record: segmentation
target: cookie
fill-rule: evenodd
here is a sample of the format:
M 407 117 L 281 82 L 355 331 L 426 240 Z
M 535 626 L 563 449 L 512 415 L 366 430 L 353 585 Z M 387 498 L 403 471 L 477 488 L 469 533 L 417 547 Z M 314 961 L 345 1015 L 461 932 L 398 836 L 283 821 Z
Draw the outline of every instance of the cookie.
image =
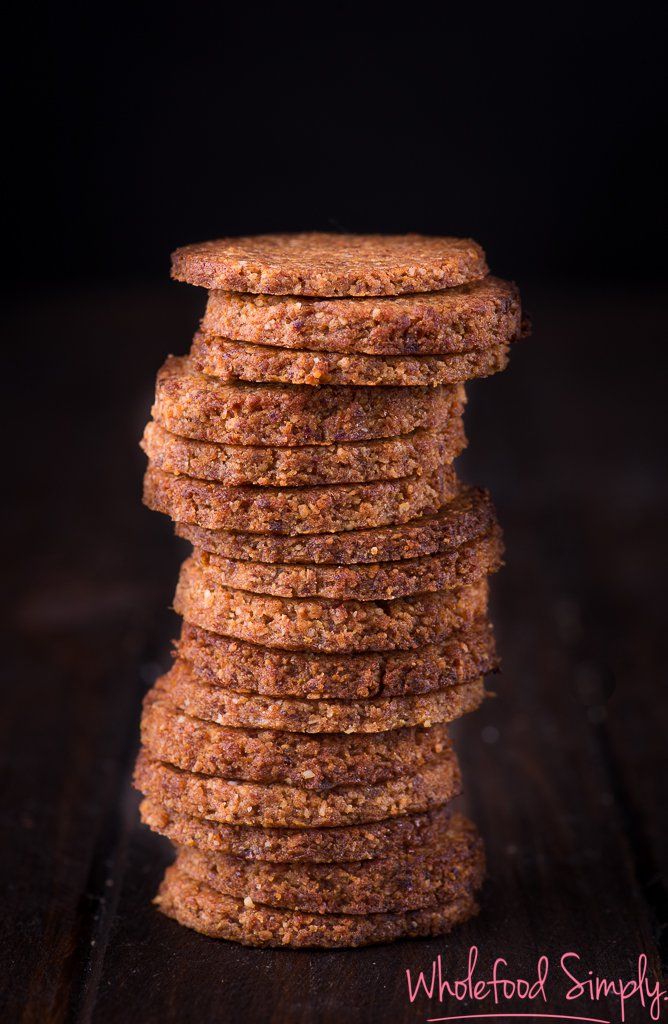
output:
M 470 583 L 500 569 L 503 550 L 500 528 L 496 527 L 486 535 L 441 554 L 401 561 L 343 566 L 324 566 L 316 564 L 269 564 L 227 559 L 196 548 L 193 557 L 207 575 L 224 582 L 226 586 L 254 593 L 282 597 L 321 597 L 338 600 L 386 600 L 454 588 Z
M 506 346 L 524 334 L 518 289 L 514 285 L 491 276 L 475 283 L 417 296 L 373 299 L 321 299 L 244 295 L 221 291 L 210 292 L 202 325 L 203 334 L 259 345 L 312 352 L 353 353 L 377 356 L 450 356 Z
M 194 708 L 186 715 L 158 689 L 145 706 L 142 718 L 142 741 L 149 756 L 184 770 L 225 778 L 232 777 L 250 782 L 283 783 L 317 791 L 328 790 L 335 786 L 380 783 L 407 773 L 413 773 L 431 762 L 449 747 L 445 726 L 439 724 L 430 729 L 408 728 L 372 733 L 346 734 L 331 732 L 309 735 L 272 728 L 227 727 L 225 716 L 221 716 L 222 724 L 196 717 Z
M 488 581 L 483 580 L 457 590 L 418 595 L 386 602 L 332 601 L 320 598 L 290 599 L 262 596 L 228 588 L 201 572 L 198 563 L 188 558 L 183 564 L 174 600 L 174 608 L 186 621 L 216 633 L 264 646 L 290 650 L 320 651 L 324 653 L 347 653 L 390 650 L 413 650 L 425 644 L 437 643 L 485 613 L 488 599 Z
M 423 814 L 411 814 L 362 825 L 321 828 L 264 828 L 240 825 L 228 825 L 171 811 L 150 799 L 144 799 L 140 806 L 141 819 L 147 826 L 181 846 L 193 846 L 205 851 L 219 852 L 230 856 L 275 863 L 325 863 L 368 860 L 378 857 L 399 856 L 417 851 L 427 845 L 439 844 L 447 831 L 452 805 L 446 804 Z
M 323 296 L 388 295 L 421 292 L 458 285 L 484 277 L 487 272 L 484 250 L 472 240 L 418 235 L 364 235 L 311 232 L 227 238 L 193 244 L 177 249 L 172 255 L 172 278 L 198 286 L 241 292 Z
M 197 731 L 191 722 L 177 720 L 179 712 L 228 727 L 234 732 L 243 729 L 284 730 L 299 734 L 380 734 L 394 750 L 394 743 L 406 737 L 408 733 L 393 737 L 387 731 L 416 726 L 428 728 L 436 723 L 449 722 L 477 708 L 484 698 L 484 685 L 480 678 L 423 695 L 390 697 L 352 701 L 342 700 L 300 700 L 296 698 L 268 698 L 253 694 L 243 694 L 212 685 L 188 663 L 179 660 L 155 684 L 152 701 L 159 700 L 176 713 L 166 722 L 164 711 L 159 717 L 161 731 L 165 733 L 167 723 L 174 729 Z M 216 730 L 209 734 L 202 728 L 202 740 L 215 745 Z M 279 737 L 274 742 L 278 751 L 282 742 L 292 742 L 289 737 Z M 354 744 L 347 744 L 341 739 L 343 749 L 352 752 Z M 416 734 L 415 744 L 426 742 L 423 736 Z M 221 732 L 221 742 L 231 742 Z
M 468 488 L 459 493 L 435 514 L 390 527 L 366 528 L 337 533 L 293 536 L 260 534 L 234 530 L 210 530 L 191 524 L 177 523 L 176 533 L 197 547 L 223 557 L 255 562 L 336 564 L 341 565 L 388 562 L 434 555 L 461 544 L 492 529 L 497 520 L 488 494 L 480 489 Z
M 185 622 L 175 647 L 176 656 L 190 662 L 207 685 L 272 698 L 303 698 L 309 701 L 330 700 L 353 700 L 407 696 L 428 693 L 471 681 L 499 668 L 491 623 L 481 617 L 437 645 L 423 645 L 417 650 L 367 654 L 328 655 L 310 652 L 274 650 L 217 635 Z
M 316 914 L 366 915 L 380 913 L 391 913 L 438 907 L 461 896 L 472 885 L 481 884 L 484 870 L 482 843 L 473 825 L 460 814 L 452 815 L 449 826 L 439 838 L 439 846 L 425 846 L 413 853 L 395 852 L 386 858 L 330 864 L 278 864 L 232 857 L 218 852 L 207 852 L 192 848 L 182 848 L 177 851 L 178 868 L 192 878 L 229 897 L 283 910 L 295 910 Z
M 153 759 L 144 751 L 140 752 L 135 769 L 135 786 L 146 796 L 173 812 L 230 824 L 274 828 L 304 828 L 346 826 L 384 820 L 407 814 L 422 813 L 448 802 L 461 792 L 461 777 L 455 753 L 449 748 L 442 756 L 415 773 L 380 783 L 340 786 L 325 792 L 280 783 L 257 783 L 214 777 L 182 770 Z
M 291 446 L 360 441 L 404 435 L 419 429 L 441 428 L 452 416 L 462 415 L 464 400 L 463 386 L 410 388 L 334 387 L 326 384 L 319 388 L 271 384 L 226 384 L 197 372 L 187 357 L 169 357 L 158 373 L 152 417 L 173 434 L 205 441 L 242 445 Z
M 494 345 L 473 351 L 442 356 L 377 356 L 352 353 L 331 353 L 297 349 L 289 350 L 200 334 L 196 334 L 190 353 L 191 364 L 198 372 L 215 377 L 225 382 L 278 383 L 297 385 L 374 386 L 397 386 L 406 387 L 451 385 L 494 374 L 506 368 L 509 357 L 509 345 Z
M 423 475 L 453 461 L 465 447 L 466 441 L 461 417 L 456 417 L 447 422 L 442 430 L 418 431 L 404 437 L 358 443 L 346 443 L 292 447 L 227 445 L 184 438 L 171 433 L 153 420 L 147 424 L 140 445 L 154 466 L 169 473 L 218 482 L 233 486 L 252 485 L 267 487 L 295 487 L 394 480 L 419 474 Z
M 436 511 L 458 493 L 461 487 L 453 469 L 447 466 L 426 475 L 417 475 L 399 480 L 352 484 L 335 484 L 312 487 L 272 488 L 249 486 L 234 486 L 167 473 L 149 463 L 144 479 L 143 501 L 148 507 L 168 515 L 175 521 L 213 530 L 247 530 L 253 533 L 305 534 L 348 531 L 366 527 L 400 524 Z
M 443 935 L 476 914 L 477 906 L 472 892 L 479 879 L 472 877 L 469 886 L 462 885 L 464 895 L 435 909 L 425 909 L 407 912 L 366 915 L 323 915 L 281 910 L 254 904 L 250 897 L 241 900 L 223 895 L 204 883 L 197 881 L 174 865 L 168 868 L 155 901 L 161 911 L 181 924 L 210 937 L 224 939 L 255 947 L 328 948 L 350 948 L 401 939 Z

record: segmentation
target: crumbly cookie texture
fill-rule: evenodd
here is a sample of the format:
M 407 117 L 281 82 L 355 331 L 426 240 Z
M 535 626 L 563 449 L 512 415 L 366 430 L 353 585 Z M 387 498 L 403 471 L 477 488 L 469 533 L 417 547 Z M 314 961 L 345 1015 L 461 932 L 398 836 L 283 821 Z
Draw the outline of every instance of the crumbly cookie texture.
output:
M 142 743 L 152 757 L 184 770 L 225 778 L 234 777 L 252 782 L 283 783 L 319 792 L 339 785 L 377 784 L 406 773 L 413 773 L 436 758 L 449 748 L 445 725 L 435 725 L 430 729 L 400 728 L 385 732 L 347 734 L 332 732 L 310 735 L 276 729 L 232 727 L 184 714 L 166 700 L 161 700 L 162 691 L 157 691 L 145 707 L 142 719 Z
M 460 492 L 436 513 L 400 525 L 359 529 L 335 533 L 293 536 L 250 533 L 243 530 L 210 530 L 191 524 L 177 523 L 176 533 L 197 547 L 223 557 L 273 563 L 309 563 L 346 565 L 404 560 L 441 553 L 492 529 L 497 520 L 488 493 L 472 487 Z
M 466 445 L 462 419 L 456 415 L 437 430 L 419 430 L 407 436 L 366 442 L 292 447 L 228 445 L 191 439 L 172 434 L 155 421 L 150 421 L 145 428 L 141 446 L 153 466 L 169 473 L 222 483 L 230 486 L 251 485 L 267 487 L 312 487 L 317 485 L 348 484 L 387 481 L 434 472 L 441 466 L 450 464 Z
M 221 938 L 256 947 L 329 948 L 350 948 L 408 938 L 444 935 L 454 927 L 474 916 L 478 909 L 472 892 L 479 883 L 479 878 L 471 878 L 469 890 L 462 884 L 464 895 L 437 908 L 395 913 L 363 915 L 326 915 L 281 910 L 254 903 L 251 897 L 240 900 L 227 896 L 192 878 L 176 864 L 167 870 L 155 902 L 162 912 L 187 927 L 213 938 Z
M 413 234 L 399 235 L 364 235 L 312 232 L 226 238 L 193 244 L 177 249 L 172 255 L 172 278 L 198 286 L 253 293 L 328 296 L 392 295 L 421 292 L 458 285 L 485 277 L 487 270 L 484 251 L 474 240 Z
M 340 786 L 325 792 L 280 783 L 258 783 L 216 777 L 185 771 L 153 759 L 144 750 L 140 753 L 135 769 L 135 785 L 143 794 L 172 812 L 229 824 L 275 828 L 321 828 L 356 825 L 410 814 L 423 813 L 447 803 L 461 792 L 461 777 L 455 754 L 449 749 L 440 758 L 412 774 L 380 783 Z
M 190 353 L 191 363 L 197 371 L 217 378 L 227 383 L 242 382 L 279 383 L 298 385 L 401 386 L 405 387 L 450 385 L 492 375 L 506 368 L 509 357 L 509 344 L 499 344 L 473 351 L 440 356 L 378 356 L 354 353 L 333 353 L 294 349 L 290 350 L 244 342 L 197 332 Z
M 202 573 L 194 559 L 187 559 L 182 566 L 174 601 L 174 610 L 187 621 L 208 630 L 249 642 L 286 650 L 310 650 L 334 653 L 417 649 L 423 644 L 439 642 L 486 613 L 488 596 L 487 579 L 456 590 L 417 595 L 386 602 L 332 601 L 320 598 L 288 599 L 251 594 L 226 587 Z
M 439 387 L 405 388 L 336 387 L 328 385 L 316 388 L 284 384 L 226 384 L 197 372 L 188 358 L 171 356 L 158 372 L 152 417 L 172 433 L 196 439 L 230 444 L 291 446 L 360 441 L 408 434 L 417 429 L 442 427 L 451 416 L 461 415 L 465 398 L 462 384 Z
M 507 345 L 524 334 L 519 294 L 516 285 L 491 277 L 474 283 L 418 296 L 374 299 L 312 299 L 287 296 L 243 295 L 222 291 L 210 291 L 201 327 L 204 334 L 238 340 L 248 343 L 297 350 L 382 356 L 425 356 L 462 354 Z
M 140 805 L 141 820 L 153 830 L 165 836 L 178 846 L 192 846 L 205 851 L 218 852 L 234 857 L 273 863 L 328 863 L 369 860 L 379 857 L 398 856 L 418 851 L 428 845 L 439 845 L 447 832 L 451 811 L 449 804 L 421 814 L 412 814 L 361 825 L 320 828 L 265 828 L 241 825 L 229 825 L 172 811 L 151 799 L 144 799 Z
M 367 654 L 330 655 L 308 652 L 274 650 L 215 634 L 185 622 L 175 647 L 176 655 L 192 664 L 207 685 L 241 693 L 249 693 L 272 698 L 301 698 L 308 701 L 333 700 L 364 700 L 424 694 L 465 683 L 499 669 L 492 626 L 486 618 L 480 618 L 439 644 L 425 644 L 417 650 Z
M 427 846 L 411 854 L 402 851 L 385 858 L 337 864 L 280 864 L 249 860 L 188 848 L 178 849 L 177 860 L 180 869 L 192 878 L 227 896 L 283 910 L 296 910 L 308 913 L 365 915 L 379 913 L 393 913 L 441 906 L 467 892 L 473 879 L 479 885 L 485 868 L 482 844 L 474 826 L 458 813 L 452 817 L 448 827 L 440 837 L 438 846 Z
M 503 550 L 500 527 L 495 527 L 488 534 L 440 554 L 402 561 L 341 566 L 323 566 L 316 563 L 303 565 L 257 563 L 226 558 L 198 549 L 192 553 L 204 572 L 223 582 L 227 586 L 259 594 L 290 598 L 321 597 L 338 600 L 385 600 L 455 588 L 473 582 L 500 569 Z
M 143 500 L 148 507 L 168 515 L 177 523 L 187 523 L 207 529 L 247 530 L 252 533 L 307 534 L 355 530 L 364 527 L 399 524 L 437 511 L 457 494 L 461 486 L 452 467 L 445 466 L 434 472 L 391 481 L 292 488 L 239 487 L 168 473 L 149 463 L 144 480 Z
M 428 729 L 436 723 L 449 722 L 478 707 L 484 698 L 484 685 L 480 678 L 426 694 L 358 700 L 302 700 L 290 697 L 278 699 L 239 693 L 207 684 L 207 679 L 188 663 L 178 659 L 170 670 L 156 682 L 145 711 L 144 722 L 151 721 L 155 756 L 161 756 L 156 747 L 157 738 L 171 730 L 187 733 L 201 737 L 200 747 L 207 741 L 215 751 L 218 736 L 221 744 L 231 742 L 226 733 L 200 728 L 201 722 L 192 723 L 186 716 L 229 727 L 244 751 L 253 745 L 249 742 L 245 747 L 245 734 L 238 730 L 288 730 L 288 737 L 268 738 L 281 750 L 281 744 L 294 744 L 293 734 L 332 734 L 348 757 L 355 749 L 355 742 L 347 743 L 341 734 L 377 734 L 394 750 L 399 741 L 423 746 L 426 741 L 422 734 L 405 732 L 406 728 L 418 726 Z M 305 747 L 314 751 L 322 750 L 324 759 L 325 745 L 309 745 L 304 738 Z M 308 766 L 316 771 L 307 778 L 317 778 L 320 772 L 314 765 Z M 156 701 L 162 705 L 157 716 L 153 708 Z M 440 745 L 439 733 L 430 738 Z M 361 749 L 367 749 L 361 739 L 358 743 Z M 387 730 L 400 730 L 399 736 Z

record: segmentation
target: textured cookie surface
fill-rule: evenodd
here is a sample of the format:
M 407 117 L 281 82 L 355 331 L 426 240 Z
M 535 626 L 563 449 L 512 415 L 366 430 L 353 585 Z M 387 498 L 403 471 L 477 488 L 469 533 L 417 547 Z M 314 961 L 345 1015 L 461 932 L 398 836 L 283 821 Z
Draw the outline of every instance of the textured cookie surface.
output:
M 390 481 L 379 481 L 355 484 L 339 484 L 294 488 L 269 488 L 253 486 L 234 486 L 168 473 L 149 464 L 144 480 L 143 500 L 148 507 L 168 515 L 177 523 L 185 523 L 211 530 L 248 530 L 252 533 L 303 534 L 348 531 L 366 527 L 400 524 L 437 511 L 460 491 L 460 485 L 453 469 L 447 466 L 431 473 Z
M 203 333 L 256 344 L 290 349 L 391 356 L 448 355 L 507 345 L 522 335 L 522 316 L 518 291 L 514 285 L 491 277 L 475 283 L 424 295 L 374 299 L 309 299 L 289 297 L 242 295 L 220 291 L 210 292 L 202 325 Z
M 332 863 L 344 861 L 357 861 L 411 853 L 429 845 L 439 844 L 447 831 L 451 810 L 447 804 L 422 814 L 411 814 L 361 825 L 320 828 L 266 828 L 242 825 L 230 825 L 172 811 L 152 799 L 143 799 L 140 809 L 142 822 L 180 846 L 194 846 L 202 850 L 222 853 L 230 856 L 275 863 Z
M 184 714 L 161 698 L 165 692 L 157 690 L 145 706 L 142 722 L 142 743 L 151 756 L 185 770 L 225 778 L 235 777 L 247 781 L 284 783 L 314 790 L 325 790 L 341 785 L 374 784 L 414 772 L 433 761 L 449 747 L 445 725 L 437 725 L 429 729 L 398 729 L 387 732 L 348 735 L 334 732 L 309 735 L 272 729 L 232 727 Z
M 337 533 L 293 536 L 251 533 L 244 530 L 209 530 L 192 524 L 178 523 L 176 529 L 178 535 L 190 541 L 194 546 L 223 557 L 259 562 L 280 563 L 354 564 L 387 562 L 437 554 L 463 543 L 491 529 L 496 521 L 492 503 L 487 493 L 477 489 L 467 489 L 459 493 L 436 514 L 420 518 L 401 525 L 379 528 L 364 528 Z
M 233 486 L 248 485 L 271 487 L 306 487 L 327 484 L 360 483 L 391 480 L 429 473 L 451 462 L 465 448 L 466 441 L 461 417 L 455 416 L 446 421 L 438 430 L 420 431 L 401 437 L 357 443 L 340 442 L 336 444 L 289 447 L 228 445 L 186 438 L 171 433 L 154 421 L 147 423 L 141 445 L 154 467 L 169 473 L 218 482 Z
M 229 559 L 196 549 L 194 555 L 203 572 L 231 587 L 255 593 L 281 597 L 321 597 L 338 600 L 385 600 L 455 588 L 472 582 L 496 571 L 500 567 L 503 548 L 500 528 L 496 527 L 486 535 L 440 554 L 394 562 L 364 563 L 352 566 L 324 566 L 316 564 L 268 564 Z
M 400 744 L 413 743 L 422 758 L 429 742 L 442 746 L 443 739 L 438 731 L 428 738 L 416 731 L 409 734 L 405 727 L 422 726 L 428 729 L 436 723 L 449 722 L 478 707 L 484 698 L 484 687 L 480 678 L 424 695 L 389 697 L 353 701 L 339 700 L 300 700 L 296 698 L 269 698 L 254 694 L 242 694 L 211 685 L 188 663 L 178 660 L 166 675 L 157 680 L 145 710 L 144 722 L 152 721 L 154 755 L 178 764 L 157 751 L 157 741 L 168 734 L 180 732 L 176 742 L 186 741 L 186 732 L 194 737 L 192 746 L 209 746 L 214 753 L 226 743 L 230 748 L 229 761 L 251 755 L 253 744 L 243 730 L 286 730 L 290 734 L 257 738 L 257 745 L 273 744 L 277 750 L 303 751 L 296 756 L 298 763 L 307 749 L 314 758 L 321 756 L 324 765 L 327 743 L 309 743 L 302 735 L 301 748 L 295 734 L 331 734 L 330 749 L 341 749 L 343 758 L 352 761 L 356 750 L 369 751 L 374 745 L 339 734 L 377 734 L 376 747 L 385 755 L 387 749 L 392 757 Z M 224 734 L 218 729 L 209 730 L 200 722 L 190 720 L 188 716 L 230 727 Z M 319 778 L 321 769 L 309 763 L 310 778 Z M 156 702 L 160 702 L 160 713 L 156 715 Z
M 359 235 L 311 232 L 307 233 L 262 235 L 222 239 L 188 245 L 172 253 L 172 277 L 202 287 L 256 293 L 333 296 L 342 295 L 390 295 L 428 291 L 457 285 L 482 278 L 487 272 L 484 252 L 478 244 L 469 239 L 416 235 Z
M 312 650 L 327 653 L 417 649 L 425 643 L 437 643 L 487 612 L 488 582 L 483 580 L 457 590 L 418 595 L 386 602 L 330 601 L 321 598 L 289 599 L 256 595 L 225 587 L 201 572 L 196 562 L 189 558 L 183 563 L 174 600 L 174 608 L 186 621 L 213 632 L 269 647 L 291 650 Z
M 280 783 L 256 783 L 216 777 L 185 771 L 153 759 L 144 751 L 140 753 L 135 770 L 135 785 L 143 794 L 173 812 L 230 824 L 284 828 L 347 826 L 382 820 L 408 814 L 422 813 L 446 803 L 461 792 L 461 777 L 454 752 L 449 751 L 414 774 L 376 784 L 339 786 L 324 793 Z
M 282 910 L 254 904 L 250 897 L 244 901 L 223 895 L 204 883 L 196 881 L 175 865 L 168 869 L 155 902 L 163 913 L 185 926 L 211 937 L 225 939 L 256 947 L 331 948 L 348 948 L 409 938 L 443 935 L 475 914 L 478 910 L 474 897 L 469 893 L 438 908 L 395 913 L 364 915 L 324 915 Z M 471 894 L 480 880 L 472 877 L 468 888 Z
M 442 427 L 451 416 L 461 415 L 464 401 L 462 385 L 434 388 L 384 388 L 323 386 L 318 388 L 270 384 L 227 384 L 199 373 L 186 357 L 169 357 L 157 375 L 153 418 L 172 433 L 196 439 L 230 444 L 288 446 L 359 441 L 407 434 L 417 429 Z
M 188 623 L 183 624 L 181 635 L 175 646 L 177 655 L 192 664 L 207 685 L 274 698 L 294 697 L 310 700 L 349 700 L 406 696 L 428 693 L 467 682 L 496 670 L 498 665 L 492 626 L 482 617 L 438 645 L 424 644 L 418 650 L 368 654 L 327 655 L 311 652 L 274 650 L 215 634 Z
M 480 839 L 471 823 L 458 814 L 453 816 L 446 831 L 439 838 L 438 847 L 426 846 L 410 855 L 403 851 L 386 858 L 336 864 L 277 864 L 232 857 L 185 847 L 178 851 L 177 861 L 180 869 L 193 878 L 228 896 L 286 910 L 295 910 L 320 914 L 367 914 L 406 911 L 438 906 L 464 895 L 474 877 L 479 883 L 482 878 L 484 861 Z
M 200 372 L 228 382 L 241 381 L 301 385 L 402 386 L 406 387 L 450 385 L 500 372 L 508 365 L 509 345 L 497 345 L 469 352 L 438 356 L 391 357 L 346 353 L 332 353 L 303 350 L 289 350 L 200 334 L 195 336 L 190 355 L 192 366 Z

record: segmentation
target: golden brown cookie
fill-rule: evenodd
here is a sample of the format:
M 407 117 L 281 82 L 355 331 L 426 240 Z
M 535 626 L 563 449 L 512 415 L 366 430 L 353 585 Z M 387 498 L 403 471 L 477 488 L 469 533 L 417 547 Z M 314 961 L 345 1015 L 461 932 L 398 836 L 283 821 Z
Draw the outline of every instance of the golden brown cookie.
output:
M 149 697 L 152 703 L 158 700 L 175 713 L 170 718 L 163 710 L 158 716 L 161 732 L 166 734 L 168 724 L 173 731 L 196 733 L 199 726 L 185 719 L 178 719 L 179 712 L 228 727 L 235 733 L 242 729 L 283 730 L 298 734 L 380 734 L 391 747 L 408 736 L 405 727 L 430 727 L 437 723 L 449 722 L 479 707 L 484 697 L 484 685 L 480 678 L 426 694 L 358 700 L 302 700 L 290 697 L 278 699 L 252 694 L 244 694 L 207 684 L 206 678 L 187 662 L 177 660 L 168 673 L 159 679 Z M 201 729 L 202 743 L 206 742 L 215 747 L 217 733 Z M 278 750 L 283 741 L 290 744 L 290 738 L 270 738 Z M 416 733 L 410 742 L 424 745 L 425 738 Z M 345 744 L 341 736 L 342 749 L 352 751 L 354 744 Z M 387 730 L 401 730 L 402 734 L 393 737 Z M 244 733 L 233 738 L 244 744 Z M 232 743 L 221 732 L 220 742 Z M 154 714 L 152 734 L 157 736 Z M 146 722 L 152 716 L 144 714 Z M 436 742 L 436 734 L 430 738 Z
M 197 372 L 187 357 L 170 357 L 157 374 L 155 400 L 152 409 L 153 418 L 172 433 L 204 441 L 242 445 L 292 446 L 360 441 L 404 435 L 419 429 L 441 428 L 451 417 L 461 415 L 465 399 L 463 386 L 408 388 L 335 387 L 328 385 L 316 388 L 293 385 L 225 383 Z
M 222 723 L 193 716 L 195 708 L 186 715 L 169 700 L 171 694 L 158 690 L 145 705 L 142 721 L 142 743 L 150 756 L 184 770 L 225 778 L 233 777 L 250 782 L 283 783 L 320 791 L 343 785 L 374 784 L 415 772 L 433 761 L 449 747 L 445 725 L 439 723 L 432 728 L 399 728 L 385 732 L 343 734 L 336 732 L 323 732 L 310 735 L 273 728 L 228 727 L 225 716 L 221 715 Z
M 464 448 L 466 441 L 461 417 L 450 418 L 440 430 L 420 431 L 401 437 L 365 442 L 287 447 L 227 445 L 190 439 L 173 434 L 154 421 L 147 423 L 141 445 L 154 467 L 172 474 L 219 482 L 229 486 L 252 485 L 267 487 L 310 487 L 321 485 L 363 483 L 392 480 L 431 473 L 440 466 L 451 463 Z
M 260 534 L 233 530 L 210 530 L 190 524 L 178 523 L 175 529 L 178 535 L 188 540 L 196 547 L 227 558 L 244 559 L 254 562 L 284 563 L 351 564 L 378 563 L 435 555 L 491 530 L 496 522 L 493 506 L 487 493 L 478 489 L 468 488 L 460 492 L 437 513 L 399 525 L 376 528 L 366 528 L 335 533 L 293 536 Z
M 386 602 L 332 601 L 320 598 L 290 599 L 261 596 L 227 588 L 203 572 L 192 558 L 183 563 L 174 600 L 174 609 L 187 621 L 208 630 L 248 642 L 281 649 L 347 653 L 390 650 L 410 650 L 439 642 L 486 613 L 488 599 L 487 579 L 456 590 L 417 595 Z
M 506 346 L 523 335 L 522 315 L 518 290 L 515 285 L 492 277 L 474 283 L 427 294 L 406 297 L 326 299 L 244 295 L 221 291 L 210 291 L 202 326 L 203 333 L 210 336 L 228 338 L 252 344 L 313 352 L 354 353 L 375 356 L 447 356 Z
M 473 825 L 460 814 L 454 814 L 436 846 L 426 846 L 412 853 L 400 851 L 385 858 L 329 864 L 280 864 L 239 858 L 183 847 L 176 852 L 179 869 L 192 878 L 227 896 L 283 910 L 296 910 L 309 913 L 365 915 L 379 913 L 392 913 L 436 907 L 462 896 L 475 878 L 475 886 L 482 881 L 484 862 L 482 843 Z
M 171 811 L 153 800 L 145 798 L 140 805 L 141 821 L 179 846 L 193 846 L 206 851 L 219 852 L 231 856 L 276 863 L 328 863 L 344 861 L 359 861 L 417 851 L 427 845 L 439 844 L 447 830 L 452 806 L 447 804 L 422 814 L 412 814 L 361 825 L 320 828 L 263 828 L 254 826 L 230 825 Z
M 193 555 L 203 572 L 230 587 L 254 593 L 282 597 L 321 597 L 337 600 L 386 600 L 455 588 L 475 581 L 498 570 L 502 563 L 503 546 L 499 527 L 495 527 L 488 534 L 440 554 L 401 561 L 343 566 L 323 566 L 316 563 L 303 565 L 258 563 L 224 558 L 196 548 Z
M 406 696 L 428 693 L 471 681 L 499 668 L 491 624 L 482 617 L 437 645 L 423 645 L 417 650 L 367 654 L 328 655 L 312 652 L 274 650 L 215 634 L 185 622 L 175 647 L 176 655 L 191 663 L 207 684 L 242 693 L 251 693 L 272 698 L 296 697 L 311 701 L 326 700 L 352 700 Z
M 493 345 L 487 348 L 444 356 L 375 356 L 353 353 L 331 353 L 306 350 L 289 350 L 206 335 L 199 332 L 195 336 L 190 353 L 191 364 L 197 371 L 217 378 L 225 382 L 277 383 L 297 385 L 374 386 L 399 386 L 406 387 L 451 385 L 498 373 L 508 365 L 509 345 Z
M 172 277 L 197 286 L 255 293 L 328 296 L 347 295 L 391 295 L 429 291 L 483 278 L 487 269 L 483 248 L 470 239 L 416 235 L 364 235 L 311 232 L 226 238 L 193 244 L 177 249 L 172 255 Z
M 305 534 L 347 531 L 366 527 L 400 524 L 437 511 L 458 493 L 461 486 L 452 467 L 447 466 L 426 475 L 417 475 L 399 480 L 352 484 L 336 484 L 302 488 L 242 486 L 238 487 L 167 473 L 149 463 L 144 480 L 143 500 L 148 507 L 168 515 L 175 521 L 213 530 L 247 530 L 253 533 Z
M 376 784 L 338 786 L 324 793 L 280 783 L 257 783 L 216 777 L 185 771 L 153 759 L 144 751 L 140 752 L 135 769 L 135 785 L 143 794 L 171 811 L 229 824 L 275 828 L 306 828 L 344 826 L 373 822 L 408 814 L 422 813 L 446 803 L 461 792 L 461 778 L 458 763 L 452 750 L 448 749 L 439 759 L 431 762 L 416 773 Z
M 254 904 L 250 896 L 242 901 L 222 894 L 186 874 L 176 864 L 167 870 L 155 902 L 162 912 L 187 927 L 213 938 L 220 938 L 255 947 L 330 948 L 348 948 L 392 941 L 399 939 L 443 935 L 476 914 L 478 908 L 472 893 L 480 881 L 477 876 L 462 882 L 464 895 L 435 909 L 427 909 L 398 913 L 363 915 L 324 915 L 282 910 Z

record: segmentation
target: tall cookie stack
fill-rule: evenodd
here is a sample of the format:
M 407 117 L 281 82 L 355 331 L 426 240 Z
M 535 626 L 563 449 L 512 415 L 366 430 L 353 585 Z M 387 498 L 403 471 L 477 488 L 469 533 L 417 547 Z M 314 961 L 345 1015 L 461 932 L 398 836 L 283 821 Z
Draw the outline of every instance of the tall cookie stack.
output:
M 497 666 L 492 631 L 487 617 L 488 577 L 501 565 L 501 536 L 488 495 L 460 484 L 451 464 L 463 447 L 464 381 L 504 369 L 510 343 L 520 334 L 520 306 L 515 286 L 488 276 L 483 252 L 474 242 L 460 239 L 309 234 L 222 240 L 178 249 L 173 258 L 173 277 L 210 290 L 206 311 L 188 358 L 170 358 L 158 374 L 155 404 L 142 443 L 150 461 L 145 480 L 145 504 L 170 516 L 194 550 L 183 565 L 173 605 L 184 620 L 172 667 L 146 697 L 136 781 L 143 794 L 142 820 L 176 844 L 176 861 L 167 872 L 156 901 L 164 912 L 197 931 L 253 945 L 352 946 L 404 937 L 441 934 L 476 911 L 475 894 L 483 875 L 483 851 L 473 825 L 449 807 L 460 790 L 459 767 L 448 736 L 448 723 L 479 705 L 484 697 L 483 676 Z

